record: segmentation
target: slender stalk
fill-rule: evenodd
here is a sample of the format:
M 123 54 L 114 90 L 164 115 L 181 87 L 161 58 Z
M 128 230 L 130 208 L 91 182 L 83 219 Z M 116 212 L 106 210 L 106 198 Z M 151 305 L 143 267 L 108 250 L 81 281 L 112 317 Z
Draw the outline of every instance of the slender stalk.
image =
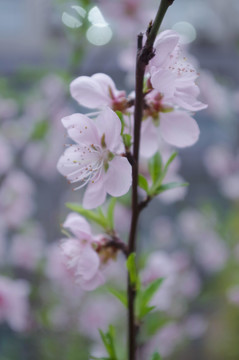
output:
M 140 139 L 141 125 L 143 113 L 143 105 L 144 101 L 143 86 L 145 69 L 150 59 L 152 59 L 154 55 L 153 46 L 158 31 L 167 10 L 174 0 L 161 0 L 161 2 L 153 24 L 149 26 L 147 33 L 147 39 L 143 48 L 143 35 L 142 33 L 138 35 L 138 47 L 136 63 L 136 80 L 135 101 L 134 124 L 134 141 L 133 150 L 132 173 L 132 215 L 128 246 L 128 255 L 129 255 L 136 251 L 136 238 L 138 219 L 141 211 L 147 204 L 150 199 L 147 200 L 143 206 L 138 200 L 138 167 L 139 159 Z M 137 326 L 135 318 L 135 304 L 136 290 L 130 282 L 129 274 L 128 276 L 128 360 L 136 360 L 136 344 Z

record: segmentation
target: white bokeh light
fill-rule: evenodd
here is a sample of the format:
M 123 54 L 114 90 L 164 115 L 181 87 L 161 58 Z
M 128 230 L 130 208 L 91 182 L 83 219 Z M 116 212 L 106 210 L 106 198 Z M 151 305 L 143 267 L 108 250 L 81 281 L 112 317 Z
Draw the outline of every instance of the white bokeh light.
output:
M 95 6 L 89 11 L 88 15 L 88 19 L 91 23 L 92 24 L 87 31 L 86 36 L 89 42 L 93 44 L 93 45 L 100 46 L 107 44 L 111 39 L 113 34 L 111 29 L 109 25 L 105 20 L 100 10 L 97 6 Z
M 188 22 L 182 21 L 183 22 L 178 22 L 174 25 L 172 29 L 176 31 L 180 36 L 180 40 L 182 44 L 188 44 L 194 41 L 195 40 L 197 35 L 194 26 Z
M 106 44 L 111 40 L 112 36 L 112 31 L 108 24 L 104 25 L 99 25 L 101 24 L 97 25 L 92 25 L 87 31 L 86 36 L 89 42 L 93 44 L 94 45 L 101 46 Z

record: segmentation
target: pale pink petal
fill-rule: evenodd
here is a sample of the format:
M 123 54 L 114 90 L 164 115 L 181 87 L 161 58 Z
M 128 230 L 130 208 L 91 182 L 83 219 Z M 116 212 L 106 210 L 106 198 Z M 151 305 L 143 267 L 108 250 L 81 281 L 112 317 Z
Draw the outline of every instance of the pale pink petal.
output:
M 80 284 L 82 289 L 86 291 L 91 291 L 95 289 L 105 283 L 105 279 L 100 271 L 95 274 L 95 276 L 88 280 L 80 279 L 79 278 L 79 282 Z
M 202 110 L 207 108 L 209 106 L 197 100 L 191 96 L 187 96 L 187 98 L 184 94 L 177 92 L 174 98 L 176 104 L 182 108 L 186 110 L 194 112 Z
M 68 180 L 72 181 L 76 178 L 75 172 L 76 174 L 77 169 L 79 169 L 79 164 L 81 160 L 81 153 L 78 149 L 78 145 L 71 145 L 73 146 L 68 147 L 58 161 L 57 166 L 58 171 L 63 175 L 66 176 Z M 70 175 L 73 174 L 75 175 Z
M 79 257 L 79 258 L 76 269 L 76 276 L 78 276 L 82 277 L 85 281 L 89 281 L 90 280 L 96 275 L 99 270 L 100 263 L 100 259 L 98 255 L 95 250 L 94 250 L 90 244 L 85 244 Z
M 76 237 L 81 239 L 86 237 L 87 239 L 91 237 L 92 236 L 91 231 L 91 229 L 89 224 L 85 219 L 85 218 L 80 215 L 76 213 L 70 213 L 67 217 L 65 221 L 62 226 L 65 228 L 68 228 Z
M 121 157 L 117 156 L 110 162 L 109 163 L 109 167 L 106 174 L 105 186 L 106 190 L 110 195 L 118 197 L 123 195 L 127 193 L 131 185 L 132 181 L 132 168 L 128 161 L 125 157 Z
M 170 54 L 175 48 L 178 45 L 179 41 L 179 35 L 175 32 L 171 30 L 169 30 L 161 33 L 156 39 L 154 46 L 156 50 L 156 53 L 152 60 L 151 60 L 149 65 L 155 66 L 158 67 L 162 66 L 162 65 Z
M 140 152 L 141 156 L 148 158 L 153 156 L 157 151 L 159 146 L 159 142 L 158 129 L 154 124 L 151 118 L 147 119 L 148 120 L 143 121 L 141 129 L 141 137 Z
M 92 77 L 85 76 L 81 76 L 74 80 L 70 85 L 70 91 L 72 96 L 79 104 L 92 109 L 97 108 L 103 107 L 111 104 L 111 99 L 110 99 L 108 91 L 107 92 L 103 83 L 103 87 L 97 80 Z
M 188 114 L 181 111 L 176 111 L 168 113 L 160 113 L 160 128 L 161 134 L 164 140 L 170 144 L 179 147 L 186 147 L 194 144 L 198 140 L 200 131 L 198 126 L 195 120 Z
M 118 116 L 117 116 L 115 112 L 108 107 L 106 107 L 100 114 L 97 118 L 96 120 L 96 124 L 98 128 L 100 133 L 105 135 L 105 141 L 107 148 L 108 149 L 113 152 L 118 152 L 122 151 L 123 153 L 124 149 L 121 135 L 121 122 Z
M 75 114 L 62 118 L 62 122 L 65 128 L 67 129 L 69 137 L 73 139 L 76 142 L 80 144 L 83 142 L 83 144 L 99 144 L 99 138 L 97 129 L 95 124 L 93 120 L 82 114 L 76 113 Z
M 92 79 L 93 79 L 100 84 L 101 90 L 104 94 L 107 94 L 110 98 L 110 89 L 114 94 L 119 91 L 116 88 L 114 81 L 107 75 L 103 73 L 97 73 L 93 75 L 92 74 Z
M 88 185 L 83 198 L 83 207 L 87 209 L 92 209 L 97 207 L 103 204 L 106 198 L 106 193 L 104 181 L 104 175 L 102 174 L 98 181 L 93 183 L 91 181 Z
M 151 77 L 151 81 L 153 88 L 164 95 L 164 96 L 171 97 L 173 96 L 175 89 L 175 81 L 176 77 L 175 74 L 168 70 L 161 69 L 154 72 L 153 73 Z

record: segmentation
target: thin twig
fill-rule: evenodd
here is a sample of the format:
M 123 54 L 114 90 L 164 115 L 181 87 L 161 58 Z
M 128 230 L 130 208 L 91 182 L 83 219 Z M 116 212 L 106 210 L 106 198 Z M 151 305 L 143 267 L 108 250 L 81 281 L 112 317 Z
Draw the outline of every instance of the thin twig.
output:
M 138 46 L 136 64 L 136 80 L 135 99 L 134 104 L 135 108 L 134 115 L 134 134 L 133 157 L 134 161 L 131 161 L 132 167 L 132 214 L 131 223 L 128 246 L 128 256 L 136 251 L 136 237 L 138 218 L 141 210 L 147 205 L 150 200 L 150 198 L 138 204 L 138 165 L 139 159 L 140 139 L 141 125 L 143 113 L 144 99 L 143 86 L 145 70 L 146 66 L 155 55 L 153 45 L 158 31 L 168 7 L 172 4 L 174 0 L 161 0 L 159 8 L 154 21 L 150 23 L 147 32 L 147 39 L 143 48 L 143 35 L 141 32 L 138 36 L 138 40 L 137 44 Z M 137 325 L 135 319 L 135 313 L 134 309 L 136 293 L 135 287 L 131 285 L 129 275 L 128 273 L 128 360 L 136 360 L 136 343 Z

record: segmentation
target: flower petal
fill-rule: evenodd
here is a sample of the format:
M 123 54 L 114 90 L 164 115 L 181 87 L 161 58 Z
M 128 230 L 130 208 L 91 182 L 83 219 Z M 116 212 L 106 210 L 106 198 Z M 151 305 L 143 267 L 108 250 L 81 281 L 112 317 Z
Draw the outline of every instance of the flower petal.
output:
M 149 66 L 154 66 L 158 68 L 162 66 L 167 59 L 168 57 L 170 60 L 169 56 L 173 51 L 175 49 L 179 42 L 179 35 L 175 32 L 171 30 L 167 30 L 160 33 L 157 37 L 154 46 L 156 50 L 156 53 L 152 60 L 150 61 Z
M 81 286 L 82 289 L 86 291 L 91 291 L 95 289 L 103 284 L 104 284 L 105 280 L 101 272 L 97 272 L 94 277 L 93 277 L 89 280 L 80 279 L 79 282 Z
M 109 161 L 109 166 L 108 170 L 106 174 L 105 185 L 106 190 L 110 195 L 118 197 L 123 195 L 127 193 L 131 185 L 132 181 L 132 170 L 131 166 L 128 161 L 125 157 L 116 156 L 110 163 Z
M 106 193 L 104 181 L 104 175 L 100 175 L 102 176 L 95 182 L 94 183 L 90 182 L 88 185 L 83 198 L 83 207 L 87 209 L 92 209 L 97 207 L 103 204 L 106 198 Z
M 89 223 L 85 220 L 85 218 L 80 215 L 79 215 L 76 213 L 70 213 L 67 217 L 63 225 L 64 228 L 68 228 L 77 238 L 81 239 L 87 237 L 87 239 L 92 237 L 91 230 Z
M 100 134 L 105 135 L 105 141 L 107 148 L 108 149 L 114 153 L 119 153 L 124 151 L 123 143 L 121 135 L 121 122 L 119 118 L 113 110 L 112 110 L 108 107 L 105 108 L 105 109 L 101 111 L 100 115 L 97 117 L 96 122 L 97 127 Z
M 141 137 L 140 152 L 141 156 L 148 158 L 152 156 L 157 152 L 159 145 L 159 138 L 158 129 L 153 123 L 152 119 L 150 118 L 142 122 L 141 133 Z
M 84 106 L 88 108 L 99 108 L 111 104 L 111 100 L 109 95 L 109 91 L 105 91 L 107 90 L 104 83 L 102 84 L 96 79 L 92 77 L 85 76 L 81 76 L 76 79 L 70 84 L 70 91 L 72 96 L 79 104 Z
M 76 142 L 80 144 L 100 144 L 99 139 L 98 132 L 95 124 L 93 120 L 82 114 L 76 113 L 75 113 L 62 119 L 63 126 L 66 128 L 69 136 L 71 138 Z
M 100 259 L 98 255 L 95 250 L 94 250 L 90 244 L 85 244 L 79 257 L 79 259 L 76 270 L 76 276 L 80 276 L 83 279 L 87 281 L 92 279 L 97 273 L 99 270 L 100 263 Z
M 200 131 L 196 121 L 188 114 L 182 111 L 174 111 L 166 114 L 160 113 L 160 128 L 161 134 L 164 140 L 170 144 L 179 147 L 185 147 L 193 145 L 197 141 L 199 137 Z
M 165 96 L 170 97 L 174 96 L 175 86 L 175 82 L 176 78 L 175 74 L 168 70 L 161 69 L 154 72 L 153 73 L 151 77 L 151 81 L 153 88 Z

